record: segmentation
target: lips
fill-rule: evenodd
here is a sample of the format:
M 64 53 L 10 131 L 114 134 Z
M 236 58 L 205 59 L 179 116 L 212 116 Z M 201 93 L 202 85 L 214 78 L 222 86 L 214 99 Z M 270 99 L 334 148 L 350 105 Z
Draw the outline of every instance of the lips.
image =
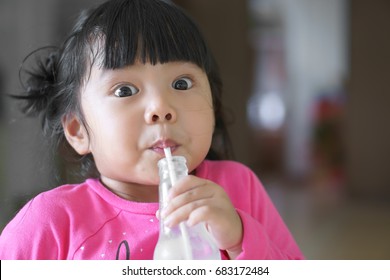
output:
M 159 154 L 164 155 L 164 148 L 170 148 L 172 153 L 179 147 L 179 144 L 172 140 L 168 139 L 164 140 L 159 140 L 154 143 L 153 144 L 150 148 L 150 149 Z

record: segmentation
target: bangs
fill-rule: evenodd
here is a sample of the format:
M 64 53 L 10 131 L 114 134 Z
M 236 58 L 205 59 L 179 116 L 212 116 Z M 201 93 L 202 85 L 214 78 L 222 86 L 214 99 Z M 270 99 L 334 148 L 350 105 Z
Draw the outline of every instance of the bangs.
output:
M 133 1 L 119 0 L 114 0 L 109 4 L 103 5 L 92 13 L 84 26 L 89 40 L 93 44 L 102 67 L 109 69 L 114 69 L 132 65 L 137 61 L 148 62 L 152 64 L 179 61 L 191 62 L 197 65 L 207 73 L 210 69 L 210 55 L 203 38 L 197 26 L 178 8 L 162 1 L 148 0 Z

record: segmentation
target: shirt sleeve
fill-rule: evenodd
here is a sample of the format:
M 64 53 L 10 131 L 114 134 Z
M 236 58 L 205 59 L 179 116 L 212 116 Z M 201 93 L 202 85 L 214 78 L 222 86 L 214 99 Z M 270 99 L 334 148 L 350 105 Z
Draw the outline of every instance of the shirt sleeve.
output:
M 245 212 L 238 210 L 240 216 L 243 224 L 244 231 L 242 245 L 243 252 L 235 259 L 251 260 L 266 259 L 273 260 L 303 259 L 303 256 L 291 235 L 281 222 L 278 226 L 272 229 L 270 229 L 263 225 Z
M 48 208 L 41 205 L 45 204 L 42 197 L 36 197 L 30 201 L 24 206 L 4 229 L 0 237 L 0 259 L 27 260 L 40 260 L 59 259 L 60 257 L 59 237 L 60 231 L 56 229 L 53 220 L 61 219 L 60 214 L 53 218 L 52 215 L 48 215 Z
M 227 174 L 233 175 L 226 175 L 225 182 L 228 186 L 226 190 L 228 193 L 241 219 L 243 227 L 242 251 L 235 259 L 253 260 L 266 259 L 276 260 L 281 259 L 303 259 L 304 257 L 294 239 L 257 176 L 247 167 L 238 163 L 227 165 Z

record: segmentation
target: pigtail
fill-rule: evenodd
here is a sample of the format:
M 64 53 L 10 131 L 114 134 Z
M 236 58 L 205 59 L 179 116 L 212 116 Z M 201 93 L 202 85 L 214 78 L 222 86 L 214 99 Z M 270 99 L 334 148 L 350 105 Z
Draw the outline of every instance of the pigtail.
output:
M 57 77 L 60 53 L 58 48 L 52 47 L 43 47 L 29 54 L 23 61 L 19 71 L 19 79 L 23 90 L 21 94 L 10 96 L 21 101 L 20 108 L 23 113 L 28 116 L 40 116 L 43 132 L 49 134 L 53 132 L 53 126 L 51 121 L 53 118 L 53 114 L 57 107 L 53 101 L 57 95 L 58 84 Z
M 58 50 L 51 47 L 49 48 L 42 48 L 35 51 L 30 54 L 25 58 L 19 71 L 19 79 L 23 89 L 22 95 L 12 95 L 12 97 L 22 100 L 25 102 L 21 105 L 22 112 L 29 116 L 35 116 L 46 111 L 50 102 L 50 98 L 54 95 L 57 81 L 57 70 L 59 58 Z M 36 66 L 29 66 L 32 62 Z

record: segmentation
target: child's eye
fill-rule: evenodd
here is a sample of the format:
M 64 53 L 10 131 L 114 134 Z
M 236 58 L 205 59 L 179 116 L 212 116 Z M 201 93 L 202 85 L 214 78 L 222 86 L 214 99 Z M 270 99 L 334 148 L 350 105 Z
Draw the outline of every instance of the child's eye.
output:
M 114 93 L 116 97 L 125 97 L 132 96 L 138 93 L 140 91 L 137 88 L 131 85 L 123 85 L 116 89 Z
M 193 86 L 192 81 L 188 78 L 181 78 L 179 79 L 174 81 L 172 85 L 174 89 L 179 90 L 185 90 L 189 89 Z

